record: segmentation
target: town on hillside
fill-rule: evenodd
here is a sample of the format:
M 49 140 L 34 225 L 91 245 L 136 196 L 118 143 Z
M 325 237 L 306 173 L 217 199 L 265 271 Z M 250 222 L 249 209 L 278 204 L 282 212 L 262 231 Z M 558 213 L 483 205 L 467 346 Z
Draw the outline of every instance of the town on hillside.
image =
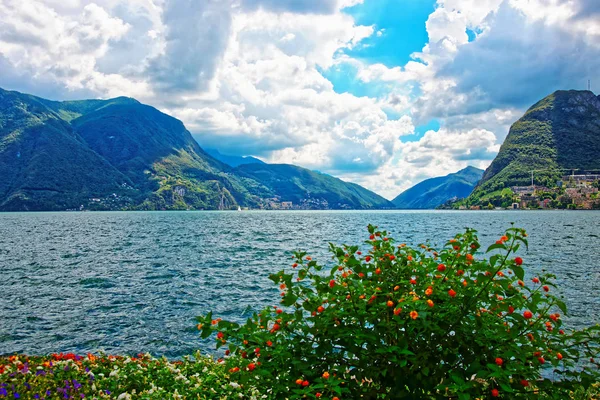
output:
M 584 172 L 580 174 L 565 175 L 551 188 L 534 184 L 526 186 L 513 186 L 502 190 L 498 195 L 487 198 L 488 205 L 468 205 L 457 203 L 458 209 L 463 210 L 469 209 L 473 210 L 488 209 L 570 209 L 585 210 L 600 209 L 600 199 L 599 192 L 600 173 Z

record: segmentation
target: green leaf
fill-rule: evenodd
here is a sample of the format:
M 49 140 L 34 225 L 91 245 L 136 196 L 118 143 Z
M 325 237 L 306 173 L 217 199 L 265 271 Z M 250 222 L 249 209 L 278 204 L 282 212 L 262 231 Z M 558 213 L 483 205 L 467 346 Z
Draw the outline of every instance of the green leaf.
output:
M 512 269 L 515 274 L 515 275 L 519 280 L 523 280 L 524 278 L 524 270 L 522 267 L 515 265 L 511 267 L 513 268 Z

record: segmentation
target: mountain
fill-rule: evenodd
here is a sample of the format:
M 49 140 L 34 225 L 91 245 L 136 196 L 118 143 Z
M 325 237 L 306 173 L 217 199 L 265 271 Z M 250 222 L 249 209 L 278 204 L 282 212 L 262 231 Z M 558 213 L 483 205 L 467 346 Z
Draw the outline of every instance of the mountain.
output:
M 464 198 L 470 195 L 473 189 L 482 176 L 484 171 L 474 167 L 469 166 L 459 171 L 442 177 L 438 177 L 425 180 L 401 193 L 392 202 L 396 208 L 403 209 L 433 209 L 443 204 L 453 198 Z
M 132 182 L 115 168 L 110 163 L 87 146 L 85 142 L 57 112 L 48 106 L 43 99 L 0 89 L 0 177 L 0 210 L 47 210 L 76 208 L 87 199 L 115 192 L 120 192 Z
M 250 170 L 232 167 L 214 158 L 203 150 L 180 121 L 134 99 L 123 97 L 105 100 L 53 101 L 17 92 L 0 89 L 0 177 L 0 210 L 133 209 L 149 210 L 162 209 L 230 209 L 238 206 L 263 207 L 273 198 L 293 198 L 302 203 L 297 191 L 286 193 L 286 185 L 279 186 L 267 179 L 264 183 Z M 309 205 L 315 197 L 311 194 L 318 193 L 321 199 L 332 199 L 331 208 L 378 208 L 383 204 L 380 197 L 356 185 L 340 181 L 330 177 L 319 186 L 314 183 L 313 172 L 294 166 L 296 174 L 289 177 L 300 187 L 308 187 L 312 191 L 305 191 Z
M 219 152 L 219 150 L 212 148 L 206 148 L 205 151 L 214 158 L 232 167 L 236 167 L 243 164 L 254 164 L 252 163 L 264 164 L 264 162 L 257 158 L 250 156 L 238 156 L 226 155 Z
M 386 199 L 356 184 L 345 182 L 329 175 L 286 164 L 244 164 L 237 167 L 236 171 L 254 178 L 275 193 L 281 194 L 281 201 L 290 201 L 296 205 L 302 205 L 306 208 L 359 209 L 382 208 L 393 208 L 392 204 Z
M 482 197 L 512 186 L 531 184 L 531 173 L 534 172 L 534 184 L 554 187 L 558 179 L 570 169 L 597 170 L 600 168 L 600 98 L 590 91 L 571 91 L 557 91 L 533 105 L 520 119 L 513 124 L 497 156 L 486 170 L 480 182 L 467 200 L 470 203 L 475 203 Z

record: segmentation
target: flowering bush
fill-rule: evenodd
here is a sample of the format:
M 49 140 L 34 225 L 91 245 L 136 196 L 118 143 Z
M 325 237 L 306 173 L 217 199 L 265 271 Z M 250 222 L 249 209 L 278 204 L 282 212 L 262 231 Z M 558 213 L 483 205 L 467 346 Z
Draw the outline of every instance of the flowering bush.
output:
M 572 331 L 563 327 L 562 317 L 567 311 L 564 303 L 554 294 L 553 275 L 538 276 L 526 283 L 523 258 L 514 255 L 521 246 L 528 246 L 525 230 L 512 228 L 485 252 L 489 258 L 478 258 L 479 242 L 475 231 L 469 230 L 451 239 L 439 252 L 425 245 L 414 248 L 395 242 L 386 232 L 369 225 L 368 253 L 361 253 L 359 246 L 331 246 L 335 265 L 328 271 L 304 252 L 295 253 L 291 268 L 269 276 L 281 290 L 280 305 L 262 310 L 242 324 L 216 319 L 211 314 L 198 318 L 202 338 L 216 334 L 217 347 L 226 349 L 224 364 L 234 380 L 244 386 L 255 386 L 271 398 L 369 399 L 482 398 L 539 398 L 562 399 L 584 395 L 599 379 L 597 357 L 600 346 L 600 327 L 596 326 L 580 331 Z

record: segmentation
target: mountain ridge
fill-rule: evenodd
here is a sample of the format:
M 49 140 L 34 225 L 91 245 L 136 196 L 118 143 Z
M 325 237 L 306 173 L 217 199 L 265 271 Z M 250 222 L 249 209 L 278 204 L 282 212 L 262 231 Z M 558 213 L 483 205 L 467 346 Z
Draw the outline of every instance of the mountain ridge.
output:
M 531 185 L 531 172 L 534 171 L 534 184 L 553 187 L 566 170 L 573 169 L 591 170 L 600 169 L 600 97 L 589 91 L 559 90 L 532 105 L 519 120 L 513 123 L 499 153 L 486 170 L 480 182 L 466 201 L 471 204 L 490 193 L 513 186 Z
M 433 209 L 443 204 L 453 198 L 464 198 L 469 195 L 483 174 L 483 170 L 470 166 L 459 171 L 444 176 L 427 179 L 406 190 L 391 201 L 397 209 Z
M 55 101 L 0 88 L 0 174 L 11 177 L 0 184 L 0 211 L 87 209 L 135 209 L 146 210 L 169 209 L 228 209 L 240 206 L 262 208 L 271 200 L 292 197 L 302 204 L 304 200 L 313 200 L 327 208 L 375 208 L 389 205 L 385 199 L 357 185 L 348 183 L 326 175 L 321 176 L 300 167 L 295 167 L 293 174 L 279 174 L 280 167 L 263 164 L 262 171 L 266 171 L 265 177 L 277 176 L 279 182 L 292 181 L 287 187 L 313 188 L 312 197 L 305 198 L 298 197 L 298 193 L 309 194 L 310 190 L 295 192 L 293 196 L 285 192 L 286 185 L 275 185 L 272 180 L 261 181 L 261 174 L 254 173 L 252 169 L 234 168 L 209 155 L 194 139 L 182 122 L 134 99 L 126 97 L 102 100 Z M 327 199 L 335 199 L 331 206 Z

